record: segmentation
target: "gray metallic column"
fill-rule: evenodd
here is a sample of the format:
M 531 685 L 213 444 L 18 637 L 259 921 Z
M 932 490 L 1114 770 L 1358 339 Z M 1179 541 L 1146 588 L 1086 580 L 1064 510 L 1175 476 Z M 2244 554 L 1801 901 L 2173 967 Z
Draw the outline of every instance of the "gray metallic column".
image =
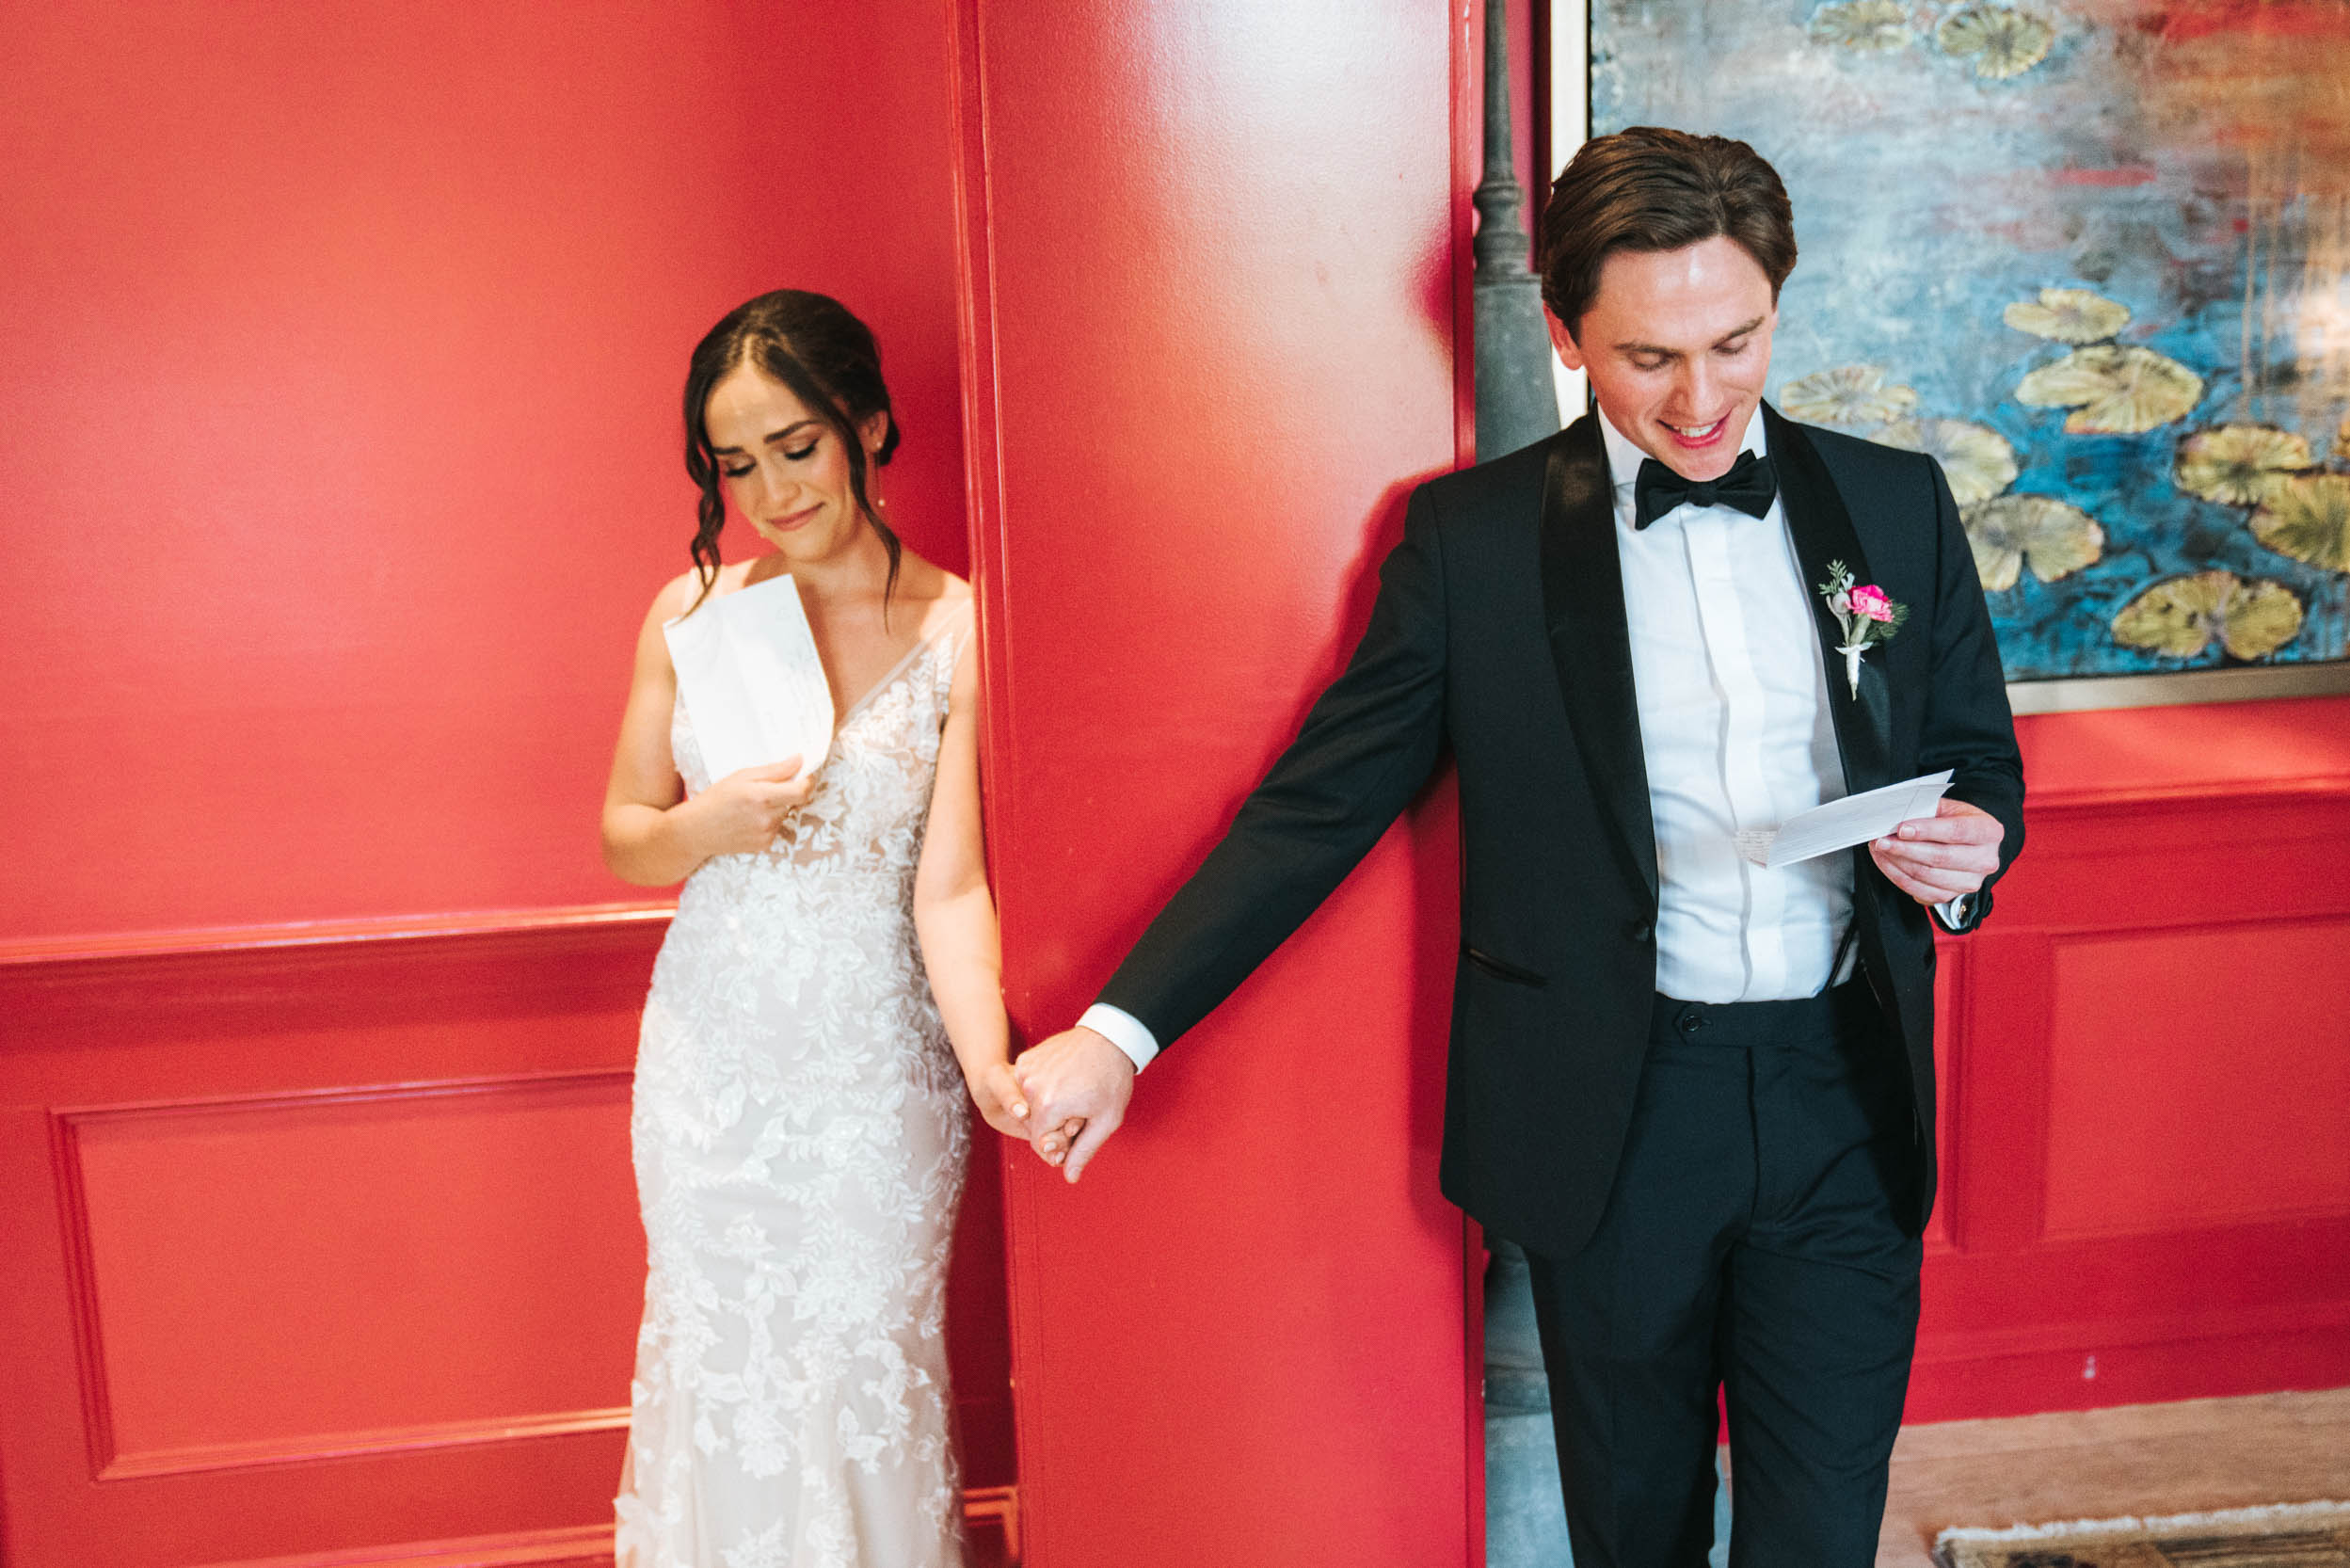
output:
M 1538 280 L 1528 267 L 1529 241 L 1520 218 L 1522 188 L 1515 178 L 1511 144 L 1506 0 L 1490 0 L 1484 13 L 1483 177 L 1473 197 L 1479 218 L 1474 243 L 1474 316 L 1478 456 L 1484 461 L 1541 440 L 1559 428 Z M 1561 1568 L 1572 1563 L 1563 1513 L 1548 1398 L 1524 1255 L 1514 1243 L 1488 1235 L 1493 1253 L 1485 1282 L 1484 1353 L 1487 1544 L 1488 1568 Z

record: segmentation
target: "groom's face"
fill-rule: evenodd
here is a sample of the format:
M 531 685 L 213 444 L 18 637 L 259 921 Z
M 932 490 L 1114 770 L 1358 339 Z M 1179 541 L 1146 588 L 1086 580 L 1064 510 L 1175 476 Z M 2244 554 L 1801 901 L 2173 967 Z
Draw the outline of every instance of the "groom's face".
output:
M 1703 481 L 1725 473 L 1741 451 L 1746 428 L 1763 394 L 1777 314 L 1770 280 L 1750 254 L 1734 240 L 1718 236 L 1681 249 L 1658 252 L 1616 251 L 1604 261 L 1595 296 L 1572 335 L 1548 317 L 1553 343 L 1569 368 L 1586 371 L 1596 401 L 1615 427 L 1640 449 L 1687 478 Z

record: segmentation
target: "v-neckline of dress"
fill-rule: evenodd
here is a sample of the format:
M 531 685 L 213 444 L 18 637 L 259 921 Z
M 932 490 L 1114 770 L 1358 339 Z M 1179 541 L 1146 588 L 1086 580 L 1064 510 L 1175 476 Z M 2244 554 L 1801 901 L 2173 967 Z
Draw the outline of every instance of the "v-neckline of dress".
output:
M 835 723 L 836 731 L 844 727 L 876 696 L 900 678 L 919 657 L 945 637 L 967 614 L 967 610 L 958 609 L 948 616 L 943 623 L 927 636 L 918 640 L 898 662 L 868 686 L 860 696 L 841 711 Z

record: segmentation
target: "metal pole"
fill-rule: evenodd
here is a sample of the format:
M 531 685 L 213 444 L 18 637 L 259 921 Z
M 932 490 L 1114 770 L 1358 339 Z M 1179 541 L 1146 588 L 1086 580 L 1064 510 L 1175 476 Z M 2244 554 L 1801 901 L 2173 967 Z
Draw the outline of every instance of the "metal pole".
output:
M 1528 266 L 1529 242 L 1520 217 L 1523 192 L 1513 167 L 1506 0 L 1487 0 L 1484 19 L 1483 172 L 1473 200 L 1479 215 L 1473 283 L 1478 456 L 1485 461 L 1545 438 L 1559 427 L 1538 280 Z M 1534 1319 L 1525 1254 L 1506 1239 L 1488 1237 L 1493 1252 L 1485 1285 L 1486 1561 L 1490 1568 L 1565 1568 L 1572 1563 L 1561 1500 L 1547 1384 Z
M 1488 0 L 1484 18 L 1483 174 L 1473 199 L 1479 216 L 1473 280 L 1478 456 L 1482 462 L 1543 439 L 1559 428 L 1548 339 L 1542 310 L 1539 280 L 1528 266 L 1529 241 L 1520 216 L 1523 189 L 1516 179 L 1512 154 L 1506 0 Z

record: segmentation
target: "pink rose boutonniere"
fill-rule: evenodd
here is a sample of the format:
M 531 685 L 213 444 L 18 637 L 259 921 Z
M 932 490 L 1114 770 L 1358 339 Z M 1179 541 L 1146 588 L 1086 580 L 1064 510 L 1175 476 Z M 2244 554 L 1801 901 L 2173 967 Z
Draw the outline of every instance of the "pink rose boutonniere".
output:
M 1851 570 L 1840 560 L 1828 564 L 1829 580 L 1817 588 L 1840 624 L 1845 641 L 1838 650 L 1844 655 L 1850 692 L 1857 697 L 1861 661 L 1867 648 L 1892 639 L 1908 617 L 1908 607 L 1890 599 L 1877 584 L 1855 585 Z
M 1863 585 L 1851 588 L 1846 596 L 1850 611 L 1876 622 L 1890 622 L 1894 618 L 1890 600 L 1886 597 L 1880 587 L 1874 585 Z

